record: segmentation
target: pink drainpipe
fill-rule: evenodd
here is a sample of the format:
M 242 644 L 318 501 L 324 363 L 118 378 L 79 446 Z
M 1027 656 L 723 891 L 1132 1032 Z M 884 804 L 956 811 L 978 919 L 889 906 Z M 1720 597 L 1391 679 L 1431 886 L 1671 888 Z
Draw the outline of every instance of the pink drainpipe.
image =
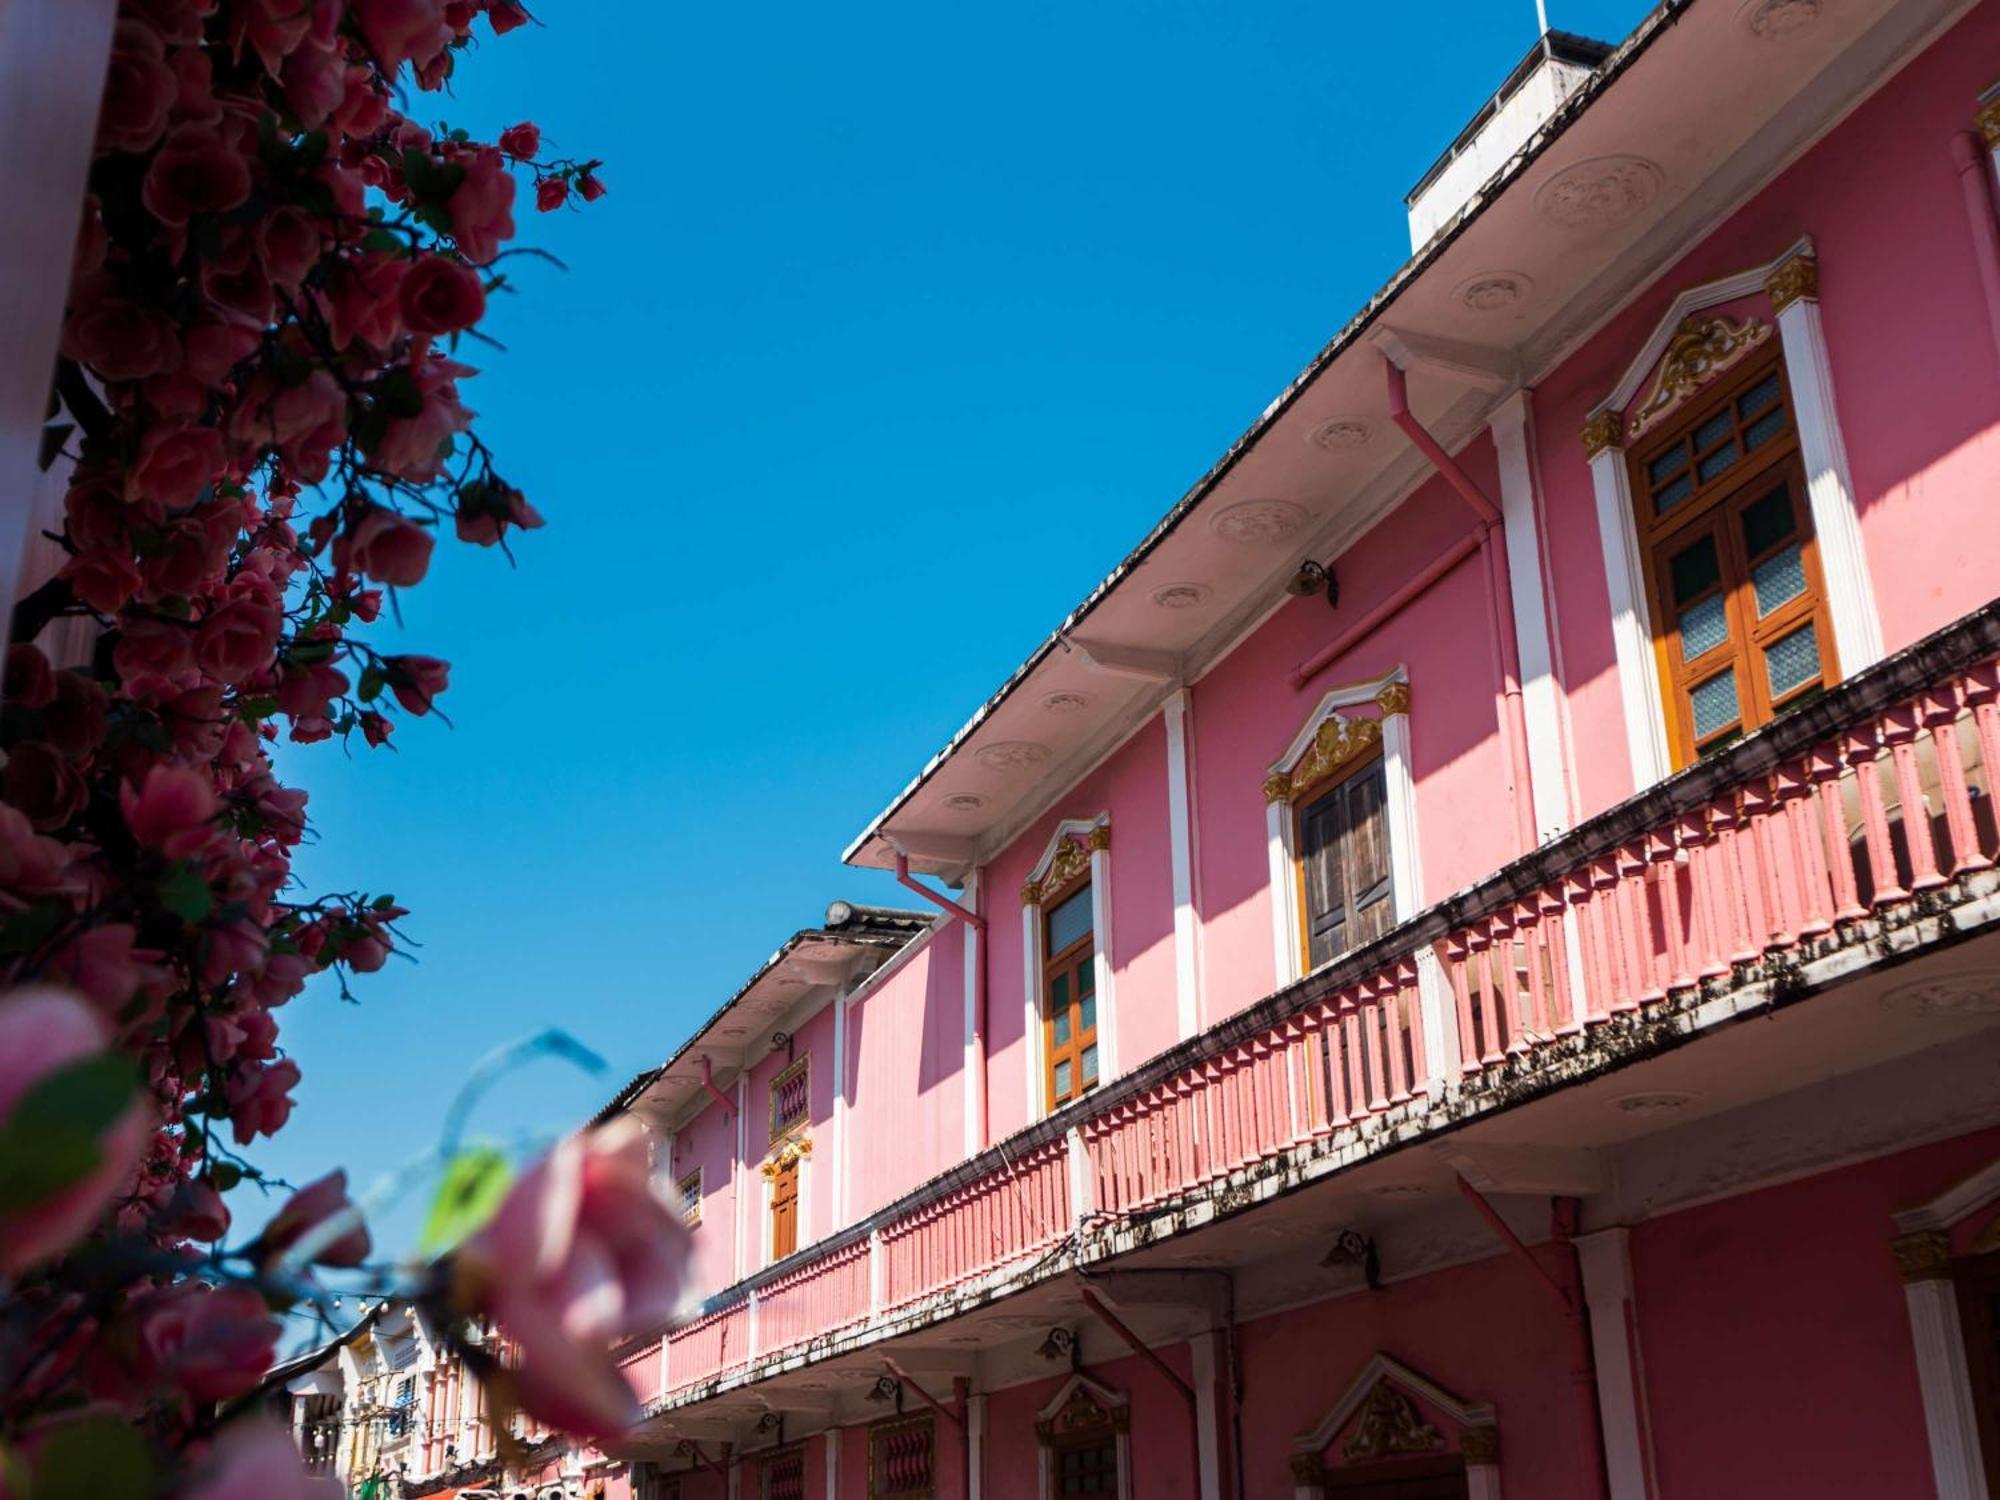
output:
M 1385 358 L 1389 412 L 1392 419 L 1481 519 L 1479 543 L 1487 562 L 1489 604 L 1503 697 L 1502 725 L 1512 766 L 1517 831 L 1522 852 L 1532 852 L 1538 842 L 1527 753 L 1527 736 L 1520 678 L 1518 647 L 1502 513 L 1409 410 L 1405 374 L 1393 361 Z
M 700 1059 L 702 1066 L 702 1086 L 723 1108 L 727 1114 L 733 1114 L 735 1105 L 713 1082 L 711 1058 L 705 1054 Z
M 2000 219 L 1996 218 L 1993 194 L 1991 155 L 1982 137 L 1961 131 L 1952 136 L 1950 144 L 1973 237 L 1974 248 L 1990 325 L 1996 347 L 2000 351 Z
M 911 874 L 907 855 L 900 849 L 895 849 L 895 877 L 900 884 L 932 904 L 958 918 L 983 937 L 987 930 L 987 921 L 983 916 L 919 882 Z M 987 955 L 982 945 L 974 971 L 973 1008 L 976 1052 L 983 1074 L 986 1055 L 987 1019 Z M 979 1088 L 980 1112 L 980 1144 L 982 1149 L 992 1141 L 988 1107 L 989 1091 L 982 1076 Z

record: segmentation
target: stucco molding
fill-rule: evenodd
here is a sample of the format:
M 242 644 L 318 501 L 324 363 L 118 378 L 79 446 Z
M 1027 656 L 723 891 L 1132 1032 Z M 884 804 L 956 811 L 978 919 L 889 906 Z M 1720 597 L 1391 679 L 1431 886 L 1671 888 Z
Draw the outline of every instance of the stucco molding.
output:
M 1047 1064 L 1041 1021 L 1043 976 L 1042 901 L 1087 871 L 1090 884 L 1095 953 L 1093 962 L 1098 1014 L 1099 1085 L 1108 1081 L 1118 1073 L 1117 1016 L 1113 954 L 1110 853 L 1111 830 L 1108 810 L 1089 818 L 1060 821 L 1023 887 L 1023 1010 L 1027 1063 L 1027 1119 L 1038 1120 L 1048 1113 L 1044 1083 Z
M 1082 1432 L 1094 1427 L 1113 1433 L 1116 1456 L 1116 1500 L 1132 1500 L 1131 1480 L 1132 1470 L 1129 1397 L 1080 1372 L 1072 1374 L 1035 1416 L 1039 1500 L 1053 1500 L 1053 1467 L 1057 1446 L 1073 1427 Z
M 1481 1500 L 1499 1500 L 1499 1432 L 1492 1404 L 1468 1401 L 1387 1354 L 1380 1351 L 1371 1357 L 1340 1397 L 1313 1428 L 1295 1437 L 1290 1450 L 1295 1500 L 1322 1500 L 1327 1483 L 1339 1476 L 1339 1465 L 1329 1466 L 1323 1456 L 1352 1422 L 1355 1428 L 1340 1451 L 1339 1463 L 1367 1463 L 1386 1456 L 1446 1451 L 1451 1445 L 1421 1414 L 1417 1401 L 1444 1416 L 1458 1432 L 1457 1450 L 1465 1462 L 1468 1494 Z

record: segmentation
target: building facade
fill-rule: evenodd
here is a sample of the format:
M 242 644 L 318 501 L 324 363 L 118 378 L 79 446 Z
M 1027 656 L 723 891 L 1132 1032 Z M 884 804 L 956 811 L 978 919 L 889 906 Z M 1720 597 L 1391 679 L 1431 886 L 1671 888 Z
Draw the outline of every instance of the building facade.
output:
M 646 1413 L 606 1491 L 665 1500 L 1025 1500 L 1084 1494 L 1205 1500 L 1937 1495 L 2000 1493 L 2000 843 L 1992 797 L 2000 736 L 2000 219 L 1995 212 L 2000 3 L 1945 0 L 1668 0 L 1619 46 L 1546 36 L 1410 198 L 1413 257 L 846 851 L 850 864 L 896 872 L 925 915 L 841 910 L 785 947 L 686 1044 L 607 1107 L 643 1121 L 694 1225 L 697 1306 L 620 1353 Z

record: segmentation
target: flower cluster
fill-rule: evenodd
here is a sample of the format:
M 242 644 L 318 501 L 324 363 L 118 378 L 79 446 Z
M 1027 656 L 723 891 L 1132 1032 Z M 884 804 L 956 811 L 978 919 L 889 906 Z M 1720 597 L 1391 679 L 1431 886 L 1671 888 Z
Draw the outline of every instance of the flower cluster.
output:
M 396 949 L 400 907 L 387 895 L 301 896 L 289 862 L 306 829 L 306 793 L 277 781 L 269 750 L 277 738 L 388 743 L 398 715 L 426 716 L 450 681 L 445 661 L 377 650 L 365 636 L 396 592 L 423 581 L 440 531 L 488 548 L 542 521 L 474 432 L 459 352 L 498 287 L 521 182 L 543 210 L 603 194 L 596 163 L 544 158 L 537 128 L 518 124 L 493 144 L 411 117 L 407 101 L 440 90 L 477 38 L 504 35 L 530 20 L 515 0 L 121 0 L 75 255 L 44 457 L 67 472 L 58 571 L 15 605 L 0 710 L 0 988 L 21 987 L 0 1013 L 0 1460 L 34 1453 L 53 1414 L 94 1402 L 160 1439 L 165 1479 L 228 1494 L 230 1455 L 267 1466 L 268 1447 L 206 1441 L 213 1406 L 250 1390 L 266 1369 L 277 1331 L 257 1279 L 271 1260 L 347 1210 L 344 1179 L 314 1183 L 234 1258 L 195 1250 L 229 1233 L 224 1193 L 255 1169 L 236 1152 L 285 1125 L 300 1068 L 280 1047 L 277 1011 L 320 972 L 379 970 Z M 93 645 L 80 663 L 38 643 L 52 623 L 82 618 Z M 347 1226 L 309 1259 L 350 1266 L 367 1255 L 366 1232 Z

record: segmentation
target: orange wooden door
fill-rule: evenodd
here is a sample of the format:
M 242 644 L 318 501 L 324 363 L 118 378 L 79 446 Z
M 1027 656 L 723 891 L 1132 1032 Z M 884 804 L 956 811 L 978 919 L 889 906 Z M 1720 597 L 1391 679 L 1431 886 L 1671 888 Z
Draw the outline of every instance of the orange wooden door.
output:
M 795 1252 L 798 1244 L 798 1162 L 794 1160 L 784 1164 L 773 1179 L 772 1216 L 772 1260 L 780 1260 Z

